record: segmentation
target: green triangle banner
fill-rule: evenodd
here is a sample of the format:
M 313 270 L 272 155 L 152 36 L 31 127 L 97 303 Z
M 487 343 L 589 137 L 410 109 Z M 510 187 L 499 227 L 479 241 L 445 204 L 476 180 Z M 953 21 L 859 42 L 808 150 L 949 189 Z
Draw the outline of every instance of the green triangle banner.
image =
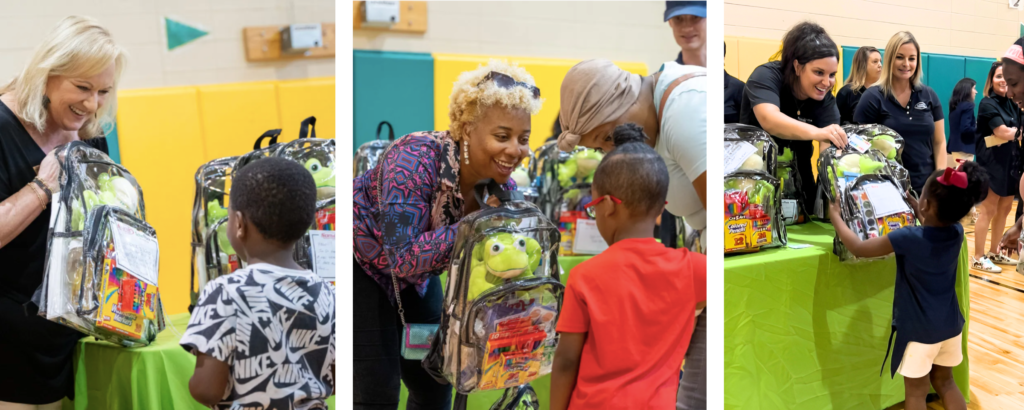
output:
M 172 50 L 183 45 L 193 41 L 208 34 L 208 32 L 165 17 L 165 21 L 167 40 L 167 44 L 168 50 Z

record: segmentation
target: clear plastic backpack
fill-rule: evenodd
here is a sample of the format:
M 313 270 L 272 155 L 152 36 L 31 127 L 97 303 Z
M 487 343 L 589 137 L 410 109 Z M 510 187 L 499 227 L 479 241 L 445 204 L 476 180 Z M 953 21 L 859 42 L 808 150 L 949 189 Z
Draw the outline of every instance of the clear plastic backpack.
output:
M 539 399 L 534 389 L 528 384 L 523 385 L 514 387 L 505 390 L 501 398 L 490 407 L 490 410 L 540 410 Z
M 78 141 L 56 148 L 61 169 L 59 179 L 61 191 L 54 197 L 43 281 L 33 297 L 40 316 L 76 329 L 102 340 L 129 347 L 149 345 L 165 325 L 158 284 L 159 248 L 155 230 L 145 220 L 145 205 L 141 189 L 135 179 L 124 167 L 113 162 L 107 155 Z
M 727 124 L 724 131 L 725 147 L 725 169 L 726 175 L 724 183 L 725 217 L 725 253 L 753 252 L 763 248 L 779 247 L 787 243 L 781 196 L 782 182 L 776 177 L 777 167 L 777 147 L 768 134 L 756 127 L 740 124 Z
M 242 262 L 228 241 L 226 229 L 228 200 L 228 193 L 230 189 L 232 170 L 239 157 L 227 157 L 210 161 L 199 168 L 195 175 L 196 188 L 192 219 L 192 252 L 190 286 L 191 307 L 195 305 L 201 290 L 208 282 L 241 268 Z
M 896 229 L 918 224 L 909 200 L 908 187 L 904 186 L 893 174 L 889 162 L 878 150 L 870 149 L 862 153 L 850 147 L 845 150 L 830 147 L 820 155 L 818 166 L 819 170 L 819 179 L 825 198 L 829 203 L 838 202 L 843 220 L 859 238 L 866 239 L 883 236 Z M 852 262 L 884 259 L 891 255 L 878 258 L 858 258 L 851 254 L 837 237 L 834 240 L 833 252 L 844 262 Z
M 536 206 L 522 199 L 522 194 L 516 191 L 504 191 L 491 179 L 477 185 L 476 193 L 479 204 L 486 204 L 485 190 L 501 200 L 501 206 L 487 207 L 467 216 L 460 222 L 447 279 L 441 324 L 423 365 L 436 380 L 452 384 L 458 393 L 464 395 L 479 391 L 502 389 L 525 384 L 550 372 L 558 339 L 555 330 L 564 290 L 557 261 L 559 238 L 558 230 Z
M 359 177 L 375 167 L 384 151 L 395 141 L 395 135 L 392 125 L 386 121 L 382 121 L 377 128 L 375 140 L 362 144 L 357 150 L 353 161 L 354 171 L 353 177 Z M 380 135 L 385 124 L 388 128 L 388 140 L 381 140 Z
M 335 277 L 333 257 L 336 206 L 335 205 L 335 194 L 336 182 L 335 159 L 336 144 L 334 139 L 316 139 L 315 132 L 311 127 L 309 135 L 302 131 L 298 139 L 281 145 L 274 151 L 273 156 L 284 158 L 294 161 L 306 168 L 312 175 L 317 188 L 317 212 L 314 222 L 309 231 L 296 245 L 295 260 L 302 267 L 313 271 L 327 280 L 333 282 Z M 313 117 L 309 125 L 315 124 Z M 320 250 L 320 255 L 315 251 Z

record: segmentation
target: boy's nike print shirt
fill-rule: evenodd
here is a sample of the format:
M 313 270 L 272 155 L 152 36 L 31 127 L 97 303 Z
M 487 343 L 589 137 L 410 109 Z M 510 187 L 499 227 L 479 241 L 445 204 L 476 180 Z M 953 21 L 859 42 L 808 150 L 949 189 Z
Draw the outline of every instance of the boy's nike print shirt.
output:
M 333 287 L 312 272 L 291 270 L 267 264 L 255 264 L 234 273 L 217 278 L 203 289 L 180 344 L 187 350 L 194 353 L 201 352 L 227 364 L 230 369 L 230 380 L 222 400 L 214 409 L 293 410 L 326 409 L 325 399 L 331 395 L 335 383 L 331 368 L 335 359 L 335 293 Z

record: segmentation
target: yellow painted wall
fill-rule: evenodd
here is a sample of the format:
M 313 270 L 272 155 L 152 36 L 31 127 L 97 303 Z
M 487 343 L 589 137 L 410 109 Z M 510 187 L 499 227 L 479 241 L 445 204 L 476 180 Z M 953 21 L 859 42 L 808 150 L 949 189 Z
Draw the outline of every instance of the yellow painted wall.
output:
M 188 87 L 124 90 L 119 93 L 117 120 L 119 145 L 122 163 L 136 177 L 143 189 L 148 221 L 156 229 L 160 245 L 160 285 L 163 300 L 169 314 L 184 313 L 189 303 L 191 247 L 191 215 L 195 189 L 194 176 L 199 166 L 218 157 L 240 155 L 250 151 L 256 138 L 268 129 L 283 128 L 281 142 L 298 138 L 299 121 L 313 114 L 317 117 L 317 137 L 334 139 L 335 135 L 334 77 L 307 80 L 271 81 Z
M 516 62 L 533 76 L 544 100 L 542 110 L 532 118 L 531 126 L 533 131 L 530 143 L 531 149 L 538 149 L 550 135 L 550 131 L 558 115 L 560 104 L 560 89 L 561 83 L 569 69 L 582 60 L 564 59 L 536 58 L 448 54 L 434 54 L 434 75 L 435 123 L 434 130 L 447 130 L 450 123 L 449 114 L 449 100 L 454 84 L 460 73 L 476 69 L 479 65 L 486 64 L 492 59 L 500 59 Z M 619 67 L 627 71 L 646 76 L 648 72 L 647 64 L 634 62 L 615 62 Z

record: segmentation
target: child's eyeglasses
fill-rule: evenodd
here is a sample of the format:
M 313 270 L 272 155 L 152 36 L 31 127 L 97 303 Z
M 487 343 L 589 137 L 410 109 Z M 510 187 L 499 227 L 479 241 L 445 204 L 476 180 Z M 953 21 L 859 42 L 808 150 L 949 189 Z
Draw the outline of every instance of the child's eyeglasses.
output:
M 501 88 L 510 89 L 516 86 L 520 86 L 532 92 L 533 98 L 540 98 L 540 90 L 536 86 L 523 82 L 517 81 L 509 75 L 491 70 L 477 85 L 477 87 L 488 81 L 493 81 L 495 85 Z
M 617 204 L 621 204 L 622 202 L 621 200 L 611 195 L 606 195 L 599 197 L 584 206 L 584 208 L 588 216 L 593 219 L 596 219 L 595 209 L 597 205 L 601 202 L 606 198 L 608 198 L 613 202 Z
M 597 208 L 597 204 L 601 203 L 604 199 L 604 197 L 608 197 L 613 202 L 617 204 L 623 203 L 623 200 L 614 197 L 610 195 L 602 195 L 601 197 L 596 199 L 592 202 L 583 206 L 587 211 L 587 216 L 591 216 L 591 219 L 596 219 L 597 217 L 594 212 L 594 208 Z M 670 201 L 665 201 L 665 204 L 668 205 Z

